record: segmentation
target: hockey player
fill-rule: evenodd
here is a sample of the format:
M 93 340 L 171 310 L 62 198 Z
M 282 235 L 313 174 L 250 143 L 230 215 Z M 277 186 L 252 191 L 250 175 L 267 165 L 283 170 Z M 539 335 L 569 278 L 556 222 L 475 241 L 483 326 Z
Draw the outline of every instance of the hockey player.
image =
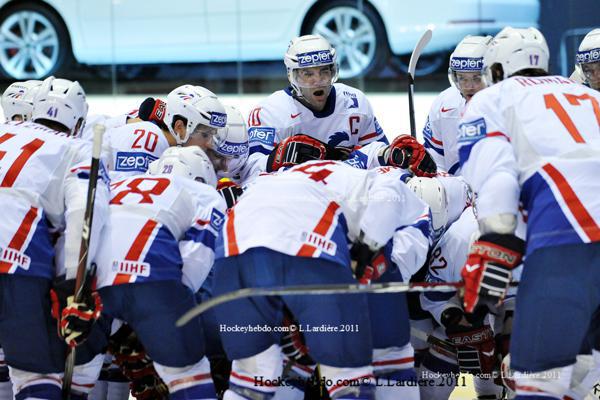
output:
M 25 121 L 30 120 L 33 108 L 33 100 L 42 82 L 38 80 L 29 80 L 22 82 L 15 82 L 8 86 L 2 96 L 1 103 L 4 115 L 6 121 Z
M 33 102 L 32 119 L 37 122 L 8 122 L 0 127 L 0 202 L 5 213 L 0 240 L 2 251 L 0 263 L 0 291 L 3 305 L 0 318 L 0 342 L 4 347 L 16 398 L 32 398 L 55 399 L 61 396 L 61 374 L 64 367 L 66 346 L 56 333 L 56 323 L 51 316 L 50 293 L 52 280 L 66 268 L 67 277 L 73 277 L 78 264 L 79 248 L 87 190 L 88 171 L 91 153 L 68 137 L 74 134 L 82 124 L 87 111 L 85 94 L 78 83 L 51 77 L 43 82 Z M 95 213 L 97 220 L 91 232 L 93 244 L 103 224 L 103 211 L 106 207 L 107 186 L 98 182 Z M 66 240 L 54 246 L 50 238 L 54 233 L 63 233 Z M 89 250 L 91 261 L 96 249 L 93 245 Z M 71 303 L 67 308 L 77 309 L 79 305 Z M 87 382 L 77 381 L 82 384 L 93 383 L 94 376 Z M 82 308 L 95 305 L 81 303 Z
M 285 164 L 292 165 L 317 158 L 314 153 L 328 151 L 328 159 L 343 159 L 358 145 L 362 145 L 375 141 L 387 142 L 383 131 L 379 125 L 368 100 L 361 91 L 337 82 L 338 70 L 336 51 L 325 38 L 317 35 L 306 35 L 292 39 L 284 58 L 290 87 L 275 92 L 251 111 L 248 120 L 248 132 L 250 144 L 250 156 L 248 162 L 267 172 L 277 170 Z
M 472 246 L 462 273 L 465 283 L 464 310 L 471 313 L 479 303 L 495 303 L 504 297 L 512 270 L 520 261 L 525 246 L 514 235 L 519 197 L 528 215 L 526 256 L 516 306 L 511 343 L 511 366 L 515 371 L 517 399 L 560 399 L 568 388 L 573 364 L 593 315 L 600 304 L 596 287 L 600 277 L 596 267 L 600 251 L 600 205 L 595 194 L 600 188 L 595 174 L 599 167 L 600 133 L 598 106 L 599 93 L 560 76 L 547 76 L 549 54 L 547 45 L 541 33 L 534 28 L 522 29 L 504 28 L 494 39 L 484 57 L 484 76 L 493 86 L 483 90 L 472 99 L 460 125 L 459 150 L 462 173 L 477 194 L 476 202 L 477 216 L 481 236 Z M 564 323 L 564 315 L 569 315 L 569 324 Z
M 227 120 L 226 112 L 216 95 L 208 90 L 199 86 L 183 85 L 170 92 L 166 101 L 166 109 L 153 110 L 152 113 L 164 113 L 164 124 L 153 121 L 144 121 L 140 119 L 130 119 L 127 124 L 108 131 L 104 143 L 104 152 L 108 161 L 108 167 L 111 172 L 111 178 L 118 179 L 146 172 L 150 163 L 158 158 L 168 147 L 178 145 L 197 145 L 205 149 L 212 146 L 214 136 L 218 129 L 225 127 Z
M 98 288 L 104 304 L 104 313 L 125 322 L 135 331 L 148 354 L 154 361 L 154 367 L 167 386 L 172 399 L 203 398 L 216 398 L 202 339 L 202 328 L 198 320 L 180 329 L 175 327 L 175 321 L 188 309 L 195 305 L 194 295 L 212 267 L 214 243 L 224 218 L 225 204 L 215 190 L 216 176 L 210 160 L 198 146 L 168 148 L 150 167 L 150 175 L 134 176 L 112 184 L 109 220 L 103 233 L 97 261 L 98 269 Z
M 351 283 L 355 281 L 350 266 L 349 241 L 366 244 L 371 251 L 381 249 L 396 232 L 413 226 L 428 215 L 428 209 L 399 179 L 402 171 L 397 169 L 359 170 L 336 161 L 312 161 L 277 174 L 259 176 L 227 216 L 223 236 L 218 239 L 214 291 L 216 295 L 242 288 L 317 283 Z M 320 371 L 330 396 L 334 398 L 373 398 L 371 330 L 367 312 L 356 312 L 369 308 L 365 295 L 296 296 L 273 299 L 255 298 L 226 303 L 215 311 L 223 329 L 221 335 L 226 353 L 233 362 L 229 388 L 224 399 L 268 399 L 274 394 L 281 371 L 280 333 L 265 331 L 242 334 L 234 332 L 233 326 L 281 326 L 284 303 L 305 330 L 304 335 L 312 357 L 320 364 Z M 311 330 L 315 326 L 337 326 L 341 324 L 356 325 L 356 331 L 319 333 Z M 267 215 L 259 211 L 270 209 Z
M 596 28 L 588 33 L 584 38 L 580 44 L 576 58 L 576 69 L 571 77 L 579 82 L 587 85 L 593 89 L 599 91 L 600 89 L 600 28 Z
M 450 57 L 448 76 L 451 86 L 438 95 L 432 104 L 423 132 L 425 147 L 430 150 L 431 154 L 440 170 L 455 174 L 459 169 L 457 142 L 458 123 L 468 103 L 473 95 L 485 87 L 482 77 L 483 56 L 492 38 L 491 36 L 474 36 L 468 35 L 459 43 Z

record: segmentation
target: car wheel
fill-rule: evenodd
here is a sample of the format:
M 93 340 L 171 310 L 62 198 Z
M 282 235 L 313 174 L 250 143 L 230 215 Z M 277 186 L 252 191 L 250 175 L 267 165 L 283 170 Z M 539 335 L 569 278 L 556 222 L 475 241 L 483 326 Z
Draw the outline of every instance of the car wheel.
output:
M 22 3 L 7 9 L 0 14 L 0 71 L 7 77 L 18 80 L 35 79 L 41 79 L 53 74 L 64 66 L 70 55 L 70 41 L 64 24 L 53 12 L 39 5 L 30 3 Z
M 422 55 L 419 59 L 416 67 L 415 76 L 421 76 L 428 75 L 433 73 L 442 67 L 442 65 L 447 65 L 447 61 L 448 57 L 447 54 L 441 53 L 434 53 L 436 54 Z M 392 63 L 395 67 L 405 74 L 407 74 L 411 55 L 409 55 L 394 57 Z
M 356 1 L 339 0 L 327 2 L 309 15 L 304 26 L 303 34 L 309 33 L 318 34 L 329 40 L 337 52 L 339 68 L 339 78 L 346 79 L 366 75 L 376 71 L 387 62 L 389 55 L 389 48 L 386 35 L 380 18 L 369 4 L 365 4 L 362 10 L 356 9 Z

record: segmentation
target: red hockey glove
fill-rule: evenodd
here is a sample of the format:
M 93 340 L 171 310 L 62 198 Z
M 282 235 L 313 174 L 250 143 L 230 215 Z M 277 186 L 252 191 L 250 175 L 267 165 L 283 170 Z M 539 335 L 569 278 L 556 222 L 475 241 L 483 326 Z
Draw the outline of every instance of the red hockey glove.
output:
M 493 333 L 491 329 L 487 324 L 479 328 L 466 328 L 467 330 L 461 332 L 447 333 L 450 340 L 456 347 L 457 359 L 460 371 L 464 373 L 469 373 L 474 375 L 481 374 L 490 374 L 494 371 L 497 361 L 495 350 L 495 342 Z
M 166 112 L 166 103 L 159 99 L 155 99 L 151 97 L 148 97 L 141 103 L 138 112 L 138 117 L 143 120 L 146 121 L 154 122 L 163 129 L 168 129 L 164 123 L 164 119 Z
M 383 251 L 380 250 L 374 255 L 368 265 L 365 266 L 362 274 L 359 278 L 359 283 L 364 284 L 369 284 L 377 280 L 387 271 L 388 265 L 386 261 L 384 256 Z
M 511 278 L 511 270 L 520 264 L 525 246 L 524 241 L 511 234 L 485 234 L 472 244 L 467 260 L 461 272 L 462 277 L 465 283 L 464 290 L 464 308 L 467 313 L 471 313 L 479 303 L 490 301 L 496 304 L 504 298 Z
M 304 134 L 300 134 L 286 138 L 275 146 L 270 154 L 267 161 L 267 172 L 271 172 L 276 171 L 283 167 L 289 167 L 300 164 L 307 161 L 316 160 L 322 160 L 326 159 L 327 153 L 327 146 L 318 140 Z
M 219 181 L 217 185 L 217 190 L 224 199 L 227 205 L 228 209 L 232 207 L 237 203 L 238 199 L 243 193 L 243 189 L 239 185 L 232 181 Z
M 52 305 L 52 315 L 57 321 L 58 335 L 64 339 L 68 346 L 75 347 L 83 343 L 89 335 L 92 329 L 94 324 L 100 316 L 102 308 L 101 298 L 96 291 L 91 292 L 87 287 L 82 290 L 83 295 L 81 301 L 74 303 L 75 279 L 56 282 L 50 293 Z
M 386 150 L 384 157 L 387 165 L 410 170 L 415 175 L 419 177 L 431 177 L 435 176 L 437 169 L 435 162 L 423 145 L 419 143 L 416 139 L 409 135 L 400 135 L 393 140 Z

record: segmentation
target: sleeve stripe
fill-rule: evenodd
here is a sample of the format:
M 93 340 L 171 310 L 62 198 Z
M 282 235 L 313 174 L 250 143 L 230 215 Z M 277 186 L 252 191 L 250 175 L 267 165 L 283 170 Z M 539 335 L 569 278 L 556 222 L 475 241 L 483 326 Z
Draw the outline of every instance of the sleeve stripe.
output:
M 443 146 L 443 141 L 437 139 L 432 136 L 432 137 L 429 138 L 433 143 L 439 146 Z
M 371 139 L 378 136 L 378 135 L 382 134 L 382 132 L 378 134 L 377 132 L 372 132 L 360 137 L 359 138 L 359 142 L 360 142 Z
M 507 135 L 502 132 L 496 131 L 485 134 L 487 135 L 485 136 L 488 137 L 502 137 L 506 139 L 507 141 L 511 142 L 511 139 Z

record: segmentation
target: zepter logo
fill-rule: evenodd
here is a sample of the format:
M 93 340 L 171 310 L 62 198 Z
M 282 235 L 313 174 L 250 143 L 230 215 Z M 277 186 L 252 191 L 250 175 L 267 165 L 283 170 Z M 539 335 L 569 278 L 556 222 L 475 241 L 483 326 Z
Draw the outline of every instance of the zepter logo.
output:
M 320 51 L 316 51 L 305 53 L 298 54 L 298 66 L 301 67 L 317 66 L 325 64 L 330 64 L 334 61 L 331 52 L 328 50 L 322 50 Z
M 590 50 L 578 52 L 576 58 L 576 62 L 579 63 L 591 63 L 600 61 L 600 48 L 596 48 Z
M 451 69 L 458 72 L 473 71 L 481 71 L 483 67 L 483 58 L 474 58 L 456 57 L 452 57 L 450 65 Z

